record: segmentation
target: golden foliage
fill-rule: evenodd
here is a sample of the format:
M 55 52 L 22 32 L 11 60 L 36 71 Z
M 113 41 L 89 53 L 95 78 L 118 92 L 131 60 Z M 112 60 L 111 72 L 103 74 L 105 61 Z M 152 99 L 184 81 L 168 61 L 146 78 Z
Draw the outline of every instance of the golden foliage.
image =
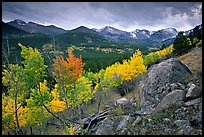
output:
M 2 120 L 3 126 L 2 124 L 3 128 L 2 131 L 6 133 L 7 132 L 11 129 L 8 128 L 8 126 L 11 128 L 15 128 L 16 124 L 16 120 L 15 113 L 16 111 L 14 107 L 14 101 L 11 97 L 2 95 Z M 18 111 L 16 112 L 18 112 L 18 116 L 19 126 L 20 128 L 24 126 L 26 123 L 25 117 L 24 116 L 28 111 L 29 110 L 25 107 L 24 109 L 21 105 L 22 104 L 17 104 Z
M 127 81 L 131 80 L 136 77 L 145 72 L 146 72 L 146 67 L 144 65 L 144 61 L 142 56 L 142 52 L 139 50 L 137 50 L 130 59 L 131 60 L 123 60 L 123 62 L 122 64 L 118 63 L 118 62 L 106 68 L 105 75 L 104 73 L 104 78 L 107 82 L 108 83 L 112 81 L 113 80 L 117 79 L 121 79 L 123 81 Z M 120 82 L 119 84 L 121 84 Z
M 74 135 L 75 132 L 74 127 L 71 126 L 69 129 L 69 133 L 70 135 Z
M 48 87 L 46 86 L 47 82 L 45 79 L 43 83 L 40 82 L 40 92 L 42 93 L 47 90 L 48 90 Z
M 66 104 L 65 102 L 60 100 L 59 93 L 55 90 L 57 89 L 53 89 L 51 92 L 51 93 L 54 98 L 50 103 L 49 101 L 48 108 L 53 112 L 60 112 L 65 110 Z M 57 84 L 56 85 L 57 87 Z

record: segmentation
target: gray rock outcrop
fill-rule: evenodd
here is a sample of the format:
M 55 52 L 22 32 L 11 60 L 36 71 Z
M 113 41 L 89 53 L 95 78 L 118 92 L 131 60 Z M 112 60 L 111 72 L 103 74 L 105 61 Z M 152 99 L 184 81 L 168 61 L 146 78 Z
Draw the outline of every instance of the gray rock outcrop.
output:
M 171 92 L 171 89 L 177 89 L 175 88 L 183 86 L 180 84 L 170 86 L 170 84 L 177 83 L 184 79 L 184 78 L 188 77 L 192 75 L 191 71 L 183 64 L 177 59 L 173 58 L 171 58 L 166 60 L 165 60 L 158 64 L 156 64 L 149 68 L 147 75 L 143 80 L 142 79 L 139 86 L 140 92 L 140 105 L 142 110 L 146 111 L 150 112 L 149 111 L 153 112 L 158 104 L 163 100 L 165 96 Z
M 125 98 L 121 98 L 117 100 L 114 102 L 115 107 L 116 106 L 121 105 L 121 104 L 125 104 L 129 101 Z
M 132 127 L 133 126 L 140 124 L 142 119 L 141 116 L 138 116 L 136 120 L 132 123 Z
M 191 125 L 189 124 L 191 123 L 187 120 L 177 120 L 173 123 L 175 123 L 175 125 L 180 127 L 188 125 L 187 126 Z
M 186 106 L 191 106 L 199 103 L 202 102 L 202 98 L 199 98 L 186 102 L 185 103 Z
M 112 135 L 113 133 L 113 126 L 114 122 L 111 120 L 107 118 L 103 120 L 99 126 L 95 133 L 95 135 Z
M 189 88 L 187 93 L 186 96 L 188 98 L 195 98 L 199 97 L 202 93 L 202 88 L 199 87 L 192 83 L 190 85 L 189 83 Z
M 128 115 L 124 115 L 122 119 L 118 125 L 117 128 L 117 130 L 121 130 L 126 127 L 129 121 L 132 121 L 132 117 Z
M 185 91 L 183 90 L 177 90 L 173 91 L 166 95 L 162 101 L 160 101 L 162 102 L 158 104 L 155 110 L 156 111 L 160 111 L 165 109 L 169 109 L 168 108 L 173 106 L 174 105 L 176 104 L 174 103 L 178 103 L 184 100 L 185 98 Z

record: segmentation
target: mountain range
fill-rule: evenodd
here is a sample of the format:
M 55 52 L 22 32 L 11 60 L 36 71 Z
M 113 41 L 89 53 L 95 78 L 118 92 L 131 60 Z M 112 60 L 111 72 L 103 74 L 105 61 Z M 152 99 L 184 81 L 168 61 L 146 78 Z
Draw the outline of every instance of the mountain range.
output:
M 106 26 L 100 29 L 90 29 L 85 26 L 81 26 L 71 30 L 67 30 L 52 25 L 46 26 L 37 23 L 31 22 L 27 23 L 21 20 L 15 20 L 10 22 L 4 23 L 2 20 L 2 53 L 5 53 L 2 57 L 2 63 L 5 65 L 8 59 L 10 63 L 17 63 L 24 59 L 21 58 L 21 49 L 18 45 L 18 43 L 22 43 L 24 46 L 28 46 L 39 49 L 43 54 L 46 64 L 50 64 L 52 59 L 54 59 L 56 55 L 62 54 L 66 57 L 66 51 L 68 47 L 72 48 L 74 50 L 74 54 L 78 57 L 82 54 L 84 65 L 85 70 L 89 70 L 93 72 L 97 72 L 99 70 L 107 67 L 116 62 L 120 62 L 124 59 L 128 59 L 138 48 L 144 54 L 151 52 L 160 48 L 164 43 L 166 47 L 167 46 L 173 43 L 178 33 L 178 31 L 174 28 L 170 28 L 162 29 L 158 31 L 151 31 L 143 29 L 137 29 L 131 32 L 124 31 L 110 26 Z M 185 35 L 189 35 L 201 39 L 202 33 L 202 24 L 190 30 L 184 32 Z
M 90 29 L 84 26 L 81 26 L 72 30 L 65 30 L 65 29 L 54 26 L 55 25 L 46 26 L 32 22 L 27 23 L 21 20 L 17 19 L 6 23 L 3 22 L 5 27 L 6 24 L 8 29 L 8 25 L 12 26 L 16 28 L 21 29 L 20 30 L 22 34 L 22 31 L 29 33 L 40 33 L 48 35 L 52 37 L 60 37 L 65 36 L 70 37 L 72 33 L 78 34 L 83 33 L 94 35 L 97 37 L 101 37 L 109 41 L 113 42 L 122 43 L 126 43 L 139 45 L 150 46 L 159 47 L 163 44 L 168 45 L 172 44 L 178 33 L 178 31 L 174 28 L 169 28 L 163 29 L 156 31 L 151 31 L 144 29 L 137 29 L 131 32 L 124 31 L 110 26 L 106 26 L 100 29 Z M 194 28 L 193 29 L 185 31 L 184 30 L 184 35 L 189 35 L 190 32 L 193 32 Z M 202 24 L 197 26 L 197 27 L 201 32 L 202 28 Z M 3 28 L 3 34 L 6 34 L 6 32 L 11 33 L 4 29 L 4 26 Z

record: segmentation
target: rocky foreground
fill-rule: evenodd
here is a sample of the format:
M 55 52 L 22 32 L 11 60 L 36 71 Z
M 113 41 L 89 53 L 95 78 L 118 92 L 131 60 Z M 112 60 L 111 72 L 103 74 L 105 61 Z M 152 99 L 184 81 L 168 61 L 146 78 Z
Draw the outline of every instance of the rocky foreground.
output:
M 188 68 L 178 60 L 174 58 L 170 58 L 161 62 L 150 67 L 145 77 L 141 80 L 139 85 L 140 93 L 140 110 L 137 110 L 136 107 L 138 102 L 134 102 L 126 99 L 127 98 L 122 98 L 113 103 L 113 106 L 106 110 L 106 111 L 95 114 L 83 119 L 84 127 L 76 126 L 75 129 L 78 134 L 85 130 L 94 135 L 153 135 L 157 134 L 172 135 L 202 135 L 202 86 L 199 81 L 191 72 Z

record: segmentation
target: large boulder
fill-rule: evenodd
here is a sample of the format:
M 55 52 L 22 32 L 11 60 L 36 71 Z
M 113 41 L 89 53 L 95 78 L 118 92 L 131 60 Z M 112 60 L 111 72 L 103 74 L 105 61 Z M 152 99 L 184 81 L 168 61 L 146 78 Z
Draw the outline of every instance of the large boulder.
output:
M 164 98 L 171 90 L 172 84 L 170 87 L 170 84 L 177 83 L 183 80 L 183 79 L 192 75 L 191 71 L 183 64 L 177 59 L 173 58 L 171 58 L 166 60 L 165 60 L 158 64 L 156 64 L 149 68 L 149 69 L 145 78 L 141 80 L 140 85 L 139 83 L 140 95 L 140 104 L 141 110 L 152 112 L 154 111 L 156 107 Z

